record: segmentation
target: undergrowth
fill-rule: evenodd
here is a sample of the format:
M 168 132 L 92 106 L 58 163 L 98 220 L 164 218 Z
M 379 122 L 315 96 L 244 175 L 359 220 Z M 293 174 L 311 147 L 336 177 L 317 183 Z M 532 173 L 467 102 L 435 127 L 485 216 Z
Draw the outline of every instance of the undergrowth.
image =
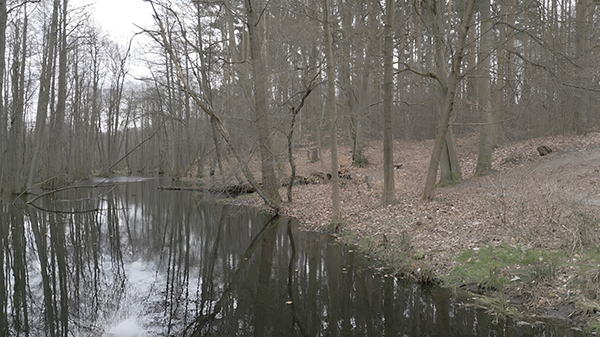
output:
M 538 295 L 534 297 L 536 301 L 544 300 L 548 303 L 558 303 L 561 299 L 575 305 L 578 316 L 593 323 L 600 310 L 600 253 L 599 247 L 590 247 L 575 253 L 569 250 L 559 250 L 549 251 L 539 248 L 524 248 L 503 243 L 499 245 L 490 245 L 477 249 L 464 250 L 457 260 L 457 264 L 450 274 L 443 279 L 446 285 L 455 287 L 469 285 L 468 289 L 474 289 L 487 296 L 491 296 L 495 300 L 482 303 L 485 307 L 489 306 L 491 311 L 502 314 L 508 313 L 515 308 L 507 304 L 506 293 L 522 293 L 526 292 Z M 534 303 L 522 303 L 527 307 Z
M 338 235 L 338 239 L 347 244 L 356 245 L 360 252 L 370 254 L 392 270 L 393 272 L 397 274 L 411 277 L 414 281 L 424 284 L 437 284 L 442 281 L 435 272 L 425 261 L 426 253 L 420 249 L 416 249 L 412 247 L 409 234 L 405 231 L 398 235 L 386 235 L 384 234 L 376 236 L 360 237 L 354 232 L 346 227 L 343 227 Z

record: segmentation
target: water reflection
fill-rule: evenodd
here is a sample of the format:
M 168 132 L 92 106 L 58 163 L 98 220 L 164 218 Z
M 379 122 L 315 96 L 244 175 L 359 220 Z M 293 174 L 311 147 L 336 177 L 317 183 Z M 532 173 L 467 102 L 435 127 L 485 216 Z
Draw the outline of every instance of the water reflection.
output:
M 265 215 L 254 210 L 222 205 L 209 201 L 201 194 L 173 191 L 158 191 L 159 180 L 130 180 L 122 179 L 81 182 L 80 186 L 35 199 L 30 197 L 31 203 L 2 204 L 0 235 L 0 257 L 4 265 L 0 270 L 0 336 L 381 336 L 576 336 L 574 330 L 544 325 L 520 328 L 509 322 L 496 322 L 480 310 L 455 304 L 447 289 L 423 288 L 403 280 L 374 273 L 360 254 L 339 245 L 324 235 L 300 232 L 293 220 Z

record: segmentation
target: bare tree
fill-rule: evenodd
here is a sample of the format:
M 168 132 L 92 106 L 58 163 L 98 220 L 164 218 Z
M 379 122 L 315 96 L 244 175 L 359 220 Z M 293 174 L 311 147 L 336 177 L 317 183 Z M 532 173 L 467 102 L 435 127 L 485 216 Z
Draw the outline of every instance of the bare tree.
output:
M 581 79 L 586 79 L 589 75 L 585 73 L 590 63 L 587 59 L 588 55 L 586 55 L 590 47 L 590 36 L 589 20 L 591 6 L 595 6 L 588 0 L 575 0 L 575 7 L 576 14 L 575 19 L 575 61 L 580 64 L 579 69 L 576 71 Z M 576 90 L 576 106 L 574 116 L 574 128 L 577 134 L 582 135 L 587 132 L 589 101 L 589 92 L 584 90 Z
M 492 21 L 490 11 L 490 0 L 480 0 L 478 4 L 480 13 L 480 48 L 478 68 L 478 79 L 479 85 L 478 90 L 480 121 L 481 124 L 480 129 L 479 152 L 476 170 L 476 175 L 484 175 L 491 171 L 492 167 L 492 158 L 494 143 L 494 122 L 498 119 L 494 116 L 498 111 L 492 109 L 490 83 L 490 72 L 492 41 Z
M 6 46 L 7 11 L 6 0 L 0 0 L 0 138 L 3 144 L 0 148 L 0 160 L 5 161 L 5 153 L 8 149 L 3 147 L 8 143 L 4 141 L 6 136 L 5 133 L 8 126 L 9 115 L 4 105 L 3 91 L 4 85 L 4 76 L 6 64 L 5 56 Z M 0 170 L 0 181 L 3 181 L 6 173 L 4 173 L 4 166 Z M 2 191 L 0 188 L 0 194 Z
M 24 12 L 22 25 L 16 24 L 13 43 L 13 58 L 11 70 L 11 90 L 13 101 L 10 122 L 10 129 L 8 141 L 7 154 L 4 161 L 8 165 L 1 165 L 7 170 L 3 172 L 3 185 L 7 192 L 14 194 L 20 192 L 24 184 L 23 179 L 24 175 L 25 127 L 24 113 L 25 103 L 25 79 L 27 47 L 27 32 L 28 28 L 27 11 L 27 6 L 25 4 L 22 10 Z
M 385 40 L 384 45 L 384 107 L 383 111 L 384 115 L 384 130 L 383 145 L 384 161 L 383 165 L 384 175 L 384 180 L 383 203 L 387 205 L 395 202 L 394 160 L 393 149 L 394 145 L 393 128 L 393 95 L 394 73 L 393 64 L 394 44 L 393 40 L 394 34 L 394 27 L 395 5 L 394 0 L 386 0 L 386 13 L 384 31 Z
M 474 15 L 474 9 L 476 0 L 468 0 L 464 7 L 462 21 L 458 30 L 458 34 L 456 48 L 453 55 L 451 72 L 448 77 L 447 90 L 444 100 L 442 114 L 440 121 L 432 155 L 430 160 L 426 182 L 423 194 L 423 199 L 432 199 L 434 187 L 443 147 L 447 136 L 450 119 L 453 109 L 455 96 L 459 82 L 462 77 L 461 70 L 462 61 L 466 47 L 466 39 L 468 31 L 472 23 Z
M 47 49 L 43 55 L 42 68 L 40 76 L 40 84 L 34 135 L 33 136 L 33 146 L 31 158 L 31 163 L 28 172 L 26 186 L 27 189 L 33 186 L 38 176 L 39 163 L 41 156 L 42 148 L 45 144 L 44 139 L 45 139 L 48 110 L 50 99 L 51 84 L 55 69 L 55 57 L 58 35 L 58 29 L 60 6 L 60 0 L 54 0 L 53 5 L 53 10 L 49 27 L 47 31 Z
M 338 156 L 337 133 L 337 109 L 335 83 L 335 70 L 333 50 L 333 39 L 331 29 L 332 22 L 331 17 L 329 0 L 323 0 L 324 19 L 323 24 L 326 43 L 325 42 L 327 69 L 327 81 L 330 118 L 331 156 L 331 178 L 330 182 L 332 189 L 332 213 L 331 224 L 339 224 L 341 220 L 341 213 L 339 183 L 339 177 L 338 173 L 339 169 Z
M 266 9 L 261 8 L 259 0 L 245 0 L 244 4 L 247 16 L 247 26 L 249 37 L 250 50 L 252 61 L 252 76 L 254 87 L 254 100 L 256 120 L 258 131 L 260 150 L 263 185 L 265 192 L 269 195 L 272 200 L 281 200 L 278 190 L 277 181 L 274 170 L 274 161 L 273 148 L 270 133 L 267 99 L 268 95 L 268 91 L 266 86 L 268 82 L 266 66 L 262 46 L 264 41 L 259 26 L 261 22 L 261 15 Z
M 203 98 L 193 90 L 184 74 L 182 67 L 178 59 L 175 55 L 172 47 L 167 38 L 166 31 L 162 20 L 155 8 L 155 4 L 151 2 L 154 9 L 155 19 L 159 27 L 158 36 L 151 34 L 151 36 L 165 48 L 175 67 L 178 75 L 184 87 L 196 104 L 199 107 L 208 115 L 215 120 L 215 125 L 218 131 L 228 145 L 233 155 L 241 165 L 241 169 L 246 178 L 269 207 L 278 212 L 279 208 L 279 199 L 275 199 L 265 191 L 255 178 L 247 164 L 242 158 L 237 148 L 233 143 L 229 132 L 221 119 L 215 112 L 215 111 L 205 104 L 205 99 Z

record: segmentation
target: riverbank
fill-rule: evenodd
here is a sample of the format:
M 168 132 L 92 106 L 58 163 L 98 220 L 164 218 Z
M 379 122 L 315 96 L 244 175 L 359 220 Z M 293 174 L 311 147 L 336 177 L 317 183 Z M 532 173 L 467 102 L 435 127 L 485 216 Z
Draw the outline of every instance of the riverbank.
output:
M 457 139 L 458 149 L 464 181 L 460 184 L 436 189 L 434 201 L 422 201 L 421 195 L 433 141 L 416 142 L 396 141 L 395 162 L 398 166 L 395 177 L 397 204 L 383 207 L 381 203 L 383 180 L 381 142 L 370 142 L 364 150 L 370 164 L 361 168 L 351 166 L 351 154 L 348 148 L 340 148 L 340 163 L 347 177 L 341 179 L 341 197 L 343 222 L 339 228 L 329 226 L 331 208 L 330 187 L 326 184 L 299 185 L 293 188 L 293 202 L 283 202 L 282 214 L 300 219 L 302 229 L 329 232 L 345 242 L 355 244 L 383 261 L 395 271 L 423 281 L 440 281 L 451 287 L 462 287 L 472 292 L 488 295 L 500 300 L 487 305 L 499 313 L 526 313 L 530 315 L 553 316 L 575 323 L 580 320 L 590 322 L 591 330 L 600 327 L 598 299 L 600 295 L 600 178 L 600 133 L 583 136 L 561 136 L 536 139 L 500 145 L 495 151 L 493 165 L 496 172 L 482 177 L 473 177 L 477 156 L 477 138 Z M 320 163 L 311 163 L 305 153 L 299 153 L 297 157 L 298 176 L 311 177 L 322 171 Z M 542 145 L 553 149 L 552 153 L 541 157 L 535 148 Z M 260 204 L 260 200 L 251 197 L 243 202 Z

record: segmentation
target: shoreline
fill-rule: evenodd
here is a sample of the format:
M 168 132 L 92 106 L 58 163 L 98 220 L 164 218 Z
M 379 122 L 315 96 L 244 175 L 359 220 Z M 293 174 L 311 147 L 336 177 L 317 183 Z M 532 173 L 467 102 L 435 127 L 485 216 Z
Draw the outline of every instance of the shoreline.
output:
M 472 176 L 476 160 L 476 139 L 457 139 L 464 181 L 456 185 L 436 189 L 434 201 L 421 201 L 420 195 L 430 142 L 397 142 L 396 152 L 402 165 L 395 175 L 397 203 L 391 206 L 381 206 L 382 175 L 377 150 L 381 144 L 372 141 L 366 149 L 369 166 L 362 168 L 350 167 L 347 148 L 342 150 L 341 165 L 350 176 L 340 182 L 343 222 L 337 230 L 329 226 L 330 204 L 330 187 L 326 184 L 313 184 L 294 186 L 292 202 L 283 201 L 280 214 L 298 219 L 302 230 L 326 232 L 337 237 L 341 242 L 354 245 L 378 259 L 397 274 L 404 273 L 421 282 L 440 282 L 444 287 L 465 289 L 475 296 L 486 296 L 477 303 L 496 313 L 534 322 L 542 317 L 553 317 L 590 332 L 600 331 L 600 305 L 596 301 L 600 296 L 600 282 L 593 283 L 600 275 L 600 228 L 599 209 L 596 199 L 600 182 L 600 135 L 596 133 L 585 137 L 571 136 L 551 137 L 502 145 L 495 151 L 494 166 L 498 171 L 482 177 Z M 298 156 L 299 175 L 306 176 L 319 171 L 320 163 L 311 163 Z M 261 200 L 253 196 L 240 197 L 236 202 L 262 207 Z M 537 143 L 553 148 L 554 152 L 541 158 L 536 152 Z

